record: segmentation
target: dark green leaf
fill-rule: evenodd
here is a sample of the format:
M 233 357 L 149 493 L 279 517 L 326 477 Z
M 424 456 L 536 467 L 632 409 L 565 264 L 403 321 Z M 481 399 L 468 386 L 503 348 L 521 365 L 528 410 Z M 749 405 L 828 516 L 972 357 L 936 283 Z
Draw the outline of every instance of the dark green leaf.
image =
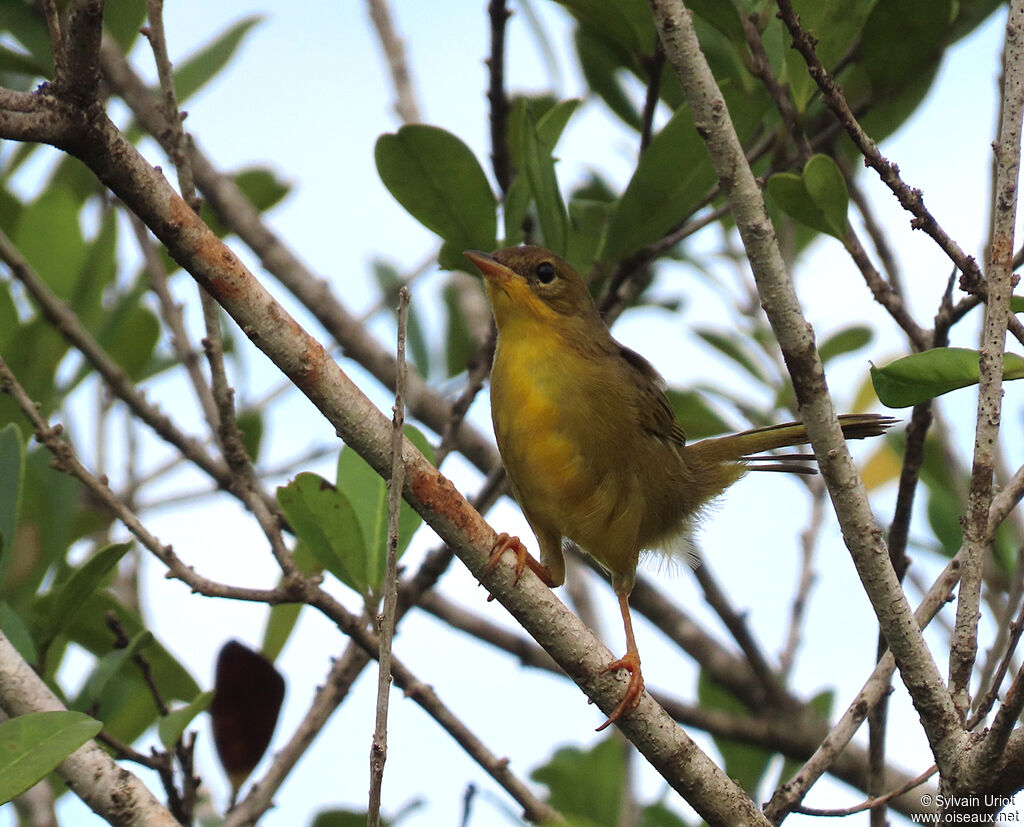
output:
M 814 204 L 820 211 L 831 230 L 831 234 L 840 239 L 846 238 L 847 232 L 848 193 L 844 177 L 833 159 L 826 155 L 816 154 L 806 162 L 803 172 L 803 180 L 809 196 Z
M 110 681 L 135 654 L 151 644 L 154 639 L 151 632 L 145 630 L 135 635 L 126 647 L 114 650 L 105 655 L 99 660 L 80 691 L 72 706 L 79 711 L 88 712 L 98 705 Z
M 186 729 L 196 717 L 210 706 L 214 696 L 214 690 L 209 690 L 202 693 L 186 706 L 173 710 L 162 718 L 158 726 L 158 733 L 161 742 L 166 749 L 171 750 L 180 739 Z
M 541 144 L 552 149 L 556 146 L 569 120 L 576 110 L 581 102 L 580 98 L 571 98 L 558 102 L 541 115 L 536 118 L 536 134 Z
M 688 442 L 723 433 L 729 430 L 729 425 L 707 403 L 698 391 L 682 391 L 669 388 L 666 393 L 676 418 L 686 434 Z
M 956 555 L 962 544 L 962 526 L 960 521 L 963 505 L 960 499 L 947 490 L 937 488 L 928 490 L 927 513 L 929 525 L 935 538 L 939 542 L 942 555 L 949 559 Z
M 270 606 L 261 644 L 261 650 L 270 661 L 276 661 L 293 632 L 304 605 L 300 603 L 283 603 Z
M 277 488 L 277 499 L 292 528 L 320 564 L 341 581 L 361 595 L 367 595 L 370 586 L 366 563 L 366 545 L 356 513 L 348 499 L 332 484 L 315 474 L 301 473 L 285 486 Z
M 53 79 L 53 62 L 51 42 L 45 20 L 30 3 L 8 0 L 3 6 L 3 28 L 19 43 L 25 48 L 39 66 L 44 67 L 44 77 Z
M 444 289 L 442 295 L 446 311 L 445 353 L 447 376 L 452 377 L 465 371 L 469 361 L 475 354 L 477 347 L 470 334 L 469 326 L 462 305 L 462 290 L 456 284 L 448 284 Z
M 715 737 L 714 741 L 723 758 L 727 774 L 738 783 L 749 794 L 753 795 L 771 759 L 772 753 L 762 748 L 723 738 Z M 708 678 L 702 669 L 698 681 L 698 699 L 702 708 L 725 712 L 742 717 L 750 717 L 750 711 L 745 705 L 726 690 Z
M 13 50 L 0 45 L 0 74 L 7 76 L 12 74 L 21 75 L 28 79 L 33 79 L 47 76 L 50 70 L 47 65 L 19 51 Z M 17 86 L 22 86 L 20 82 Z M 29 86 L 26 82 L 24 86 Z
M 610 220 L 600 260 L 610 263 L 618 261 L 644 246 L 658 239 L 695 209 L 700 199 L 714 183 L 715 177 L 708 155 L 696 130 L 688 106 L 682 106 L 654 138 L 642 157 Z
M 368 822 L 368 815 L 366 811 L 355 811 L 331 809 L 318 812 L 312 822 L 311 827 L 364 827 Z M 379 822 L 382 827 L 390 827 L 396 823 L 382 817 Z
M 834 690 L 825 690 L 811 697 L 808 705 L 820 718 L 822 722 L 829 722 L 835 695 Z M 779 782 L 788 782 L 803 765 L 804 761 L 787 757 L 780 774 Z
M 531 778 L 546 785 L 550 792 L 548 799 L 552 806 L 567 817 L 577 817 L 587 819 L 598 827 L 617 827 L 626 771 L 623 747 L 617 738 L 609 737 L 598 743 L 587 752 L 571 746 L 559 749 L 546 764 L 532 771 Z
M 653 52 L 655 34 L 653 23 L 648 6 L 643 0 L 618 0 L 612 4 L 604 0 L 557 0 L 561 5 L 565 6 L 579 22 L 598 31 L 605 37 L 615 42 L 622 48 L 634 55 L 647 55 Z
M 15 337 L 19 326 L 19 317 L 11 293 L 9 282 L 0 282 L 0 349 L 5 349 L 9 341 Z M 9 354 L 7 350 L 2 351 Z
M 5 803 L 25 791 L 44 778 L 69 755 L 98 733 L 102 727 L 102 723 L 78 712 L 62 711 L 32 713 L 12 718 L 0 723 L 0 804 Z
M 155 348 L 161 332 L 160 323 L 155 314 L 142 305 L 135 305 L 122 319 L 120 324 L 110 330 L 108 335 L 104 337 L 108 351 L 131 379 L 143 379 L 144 372 L 151 362 Z
M 126 743 L 131 743 L 158 720 L 158 712 L 151 695 L 137 669 L 123 669 L 112 677 L 102 695 L 96 717 L 103 721 L 105 730 Z M 131 640 L 144 631 L 142 620 L 134 610 L 120 603 L 109 592 L 101 591 L 92 595 L 79 612 L 75 621 L 66 631 L 67 638 L 101 659 L 110 653 L 112 637 L 106 618 L 114 617 Z M 155 639 L 146 649 L 145 654 L 155 682 L 167 702 L 194 698 L 201 691 L 189 672 Z
M 1012 295 L 1010 302 L 1010 309 L 1012 313 L 1017 313 L 1024 312 L 1024 296 Z
M 39 606 L 44 632 L 41 640 L 48 642 L 69 627 L 84 604 L 99 589 L 106 578 L 132 546 L 131 542 L 108 545 L 97 552 L 88 560 L 73 572 L 71 576 L 42 601 Z
M 260 15 L 254 15 L 242 19 L 231 26 L 198 52 L 183 61 L 174 73 L 175 92 L 179 104 L 183 103 L 207 83 L 226 66 L 248 32 L 264 18 Z
M 596 260 L 610 216 L 611 208 L 607 202 L 581 199 L 577 198 L 570 201 L 568 206 L 571 229 L 565 258 L 580 272 L 586 272 Z
M 522 163 L 537 210 L 539 224 L 545 247 L 560 255 L 565 255 L 568 235 L 568 216 L 558 186 L 551 146 L 543 142 L 539 137 L 537 125 L 529 114 L 522 120 L 521 144 L 523 157 Z
M 257 410 L 242 411 L 237 417 L 236 423 L 241 435 L 242 441 L 248 457 L 254 462 L 258 461 L 263 432 L 263 419 L 261 411 Z
M 58 297 L 66 300 L 72 296 L 86 255 L 86 248 L 78 221 L 79 204 L 67 191 L 52 188 L 24 208 L 11 238 L 32 267 Z
M 660 803 L 657 803 L 643 808 L 640 815 L 640 820 L 637 827 L 688 827 L 686 822 L 666 806 Z
M 360 533 L 364 541 L 364 558 L 361 562 L 367 575 L 367 583 L 370 590 L 376 593 L 383 582 L 386 562 L 387 532 L 387 492 L 385 482 L 357 452 L 347 446 L 340 452 L 337 469 L 337 483 L 339 493 L 343 494 L 351 504 L 360 527 Z M 398 552 L 399 558 L 405 550 L 412 536 L 423 520 L 404 500 L 400 511 Z M 432 451 L 424 435 L 411 426 L 407 426 L 404 433 L 428 459 L 432 462 Z
M 375 149 L 375 160 L 381 180 L 400 204 L 425 226 L 460 251 L 468 249 L 493 250 L 496 245 L 496 202 L 483 170 L 470 149 L 457 137 L 438 127 L 415 124 L 404 126 L 396 133 L 379 136 Z
M 837 332 L 824 341 L 818 348 L 821 361 L 825 363 L 842 355 L 853 352 L 862 348 L 869 344 L 873 337 L 873 332 L 869 327 L 861 325 L 854 325 Z
M 937 348 L 900 358 L 883 367 L 871 367 L 871 378 L 878 398 L 886 406 L 892 408 L 907 407 L 918 404 L 956 389 L 976 384 L 979 380 L 979 353 L 975 350 L 960 348 Z M 1004 356 L 1003 380 L 1024 379 L 1024 357 L 1007 352 Z
M 702 339 L 714 348 L 737 364 L 762 383 L 768 383 L 767 377 L 755 358 L 744 345 L 742 341 L 733 336 L 729 336 L 709 329 L 698 329 L 693 331 Z
M 122 51 L 127 54 L 139 34 L 139 30 L 146 18 L 146 0 L 106 0 L 104 11 L 104 28 L 113 38 Z
M 736 7 L 733 3 L 722 3 L 717 0 L 689 0 L 688 7 L 712 26 L 734 44 L 745 50 L 746 39 L 742 23 Z
M 640 115 L 619 77 L 620 71 L 631 64 L 629 56 L 621 47 L 610 41 L 593 28 L 582 25 L 576 31 L 574 40 L 582 72 L 589 88 L 599 95 L 612 112 L 633 128 L 639 130 L 641 125 Z
M 408 308 L 407 327 L 407 341 L 412 360 L 420 373 L 425 376 L 429 373 L 430 362 L 429 350 L 416 305 L 412 303 Z M 405 284 L 397 269 L 387 262 L 376 260 L 371 266 L 382 295 L 382 299 L 387 305 L 396 319 L 400 290 Z
M 28 626 L 6 601 L 0 601 L 0 629 L 26 662 L 33 664 L 38 663 L 38 654 Z
M 815 155 L 806 163 L 802 176 L 795 173 L 779 173 L 770 177 L 767 184 L 767 193 L 777 206 L 793 218 L 807 226 L 833 236 L 842 241 L 847 236 L 847 224 L 846 217 L 848 198 L 845 182 L 840 171 L 833 160 L 823 155 Z
M 13 551 L 15 533 L 20 509 L 22 485 L 25 467 L 25 444 L 19 427 L 14 423 L 9 423 L 0 429 L 0 583 L 2 583 Z

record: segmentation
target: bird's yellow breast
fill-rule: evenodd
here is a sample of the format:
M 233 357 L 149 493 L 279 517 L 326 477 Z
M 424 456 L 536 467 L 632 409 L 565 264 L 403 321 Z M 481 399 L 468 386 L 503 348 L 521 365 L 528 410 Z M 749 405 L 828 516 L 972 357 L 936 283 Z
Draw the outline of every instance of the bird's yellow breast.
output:
M 639 549 L 637 542 L 645 510 L 641 488 L 632 457 L 623 462 L 622 447 L 614 444 L 621 425 L 621 399 L 611 392 L 607 364 L 578 351 L 550 326 L 524 320 L 502 329 L 491 378 L 492 416 L 501 456 L 525 514 L 538 533 L 551 532 L 574 540 L 614 573 L 632 573 Z

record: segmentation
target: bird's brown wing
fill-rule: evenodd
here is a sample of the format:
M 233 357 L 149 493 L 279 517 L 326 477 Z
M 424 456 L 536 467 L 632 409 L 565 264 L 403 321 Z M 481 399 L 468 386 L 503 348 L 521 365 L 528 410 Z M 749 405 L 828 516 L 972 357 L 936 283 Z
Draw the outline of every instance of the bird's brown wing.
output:
M 665 394 L 666 383 L 661 375 L 643 356 L 620 344 L 618 354 L 624 362 L 633 379 L 638 391 L 638 404 L 637 409 L 638 423 L 643 429 L 664 439 L 686 446 L 686 435 L 682 427 L 676 420 L 670 404 Z

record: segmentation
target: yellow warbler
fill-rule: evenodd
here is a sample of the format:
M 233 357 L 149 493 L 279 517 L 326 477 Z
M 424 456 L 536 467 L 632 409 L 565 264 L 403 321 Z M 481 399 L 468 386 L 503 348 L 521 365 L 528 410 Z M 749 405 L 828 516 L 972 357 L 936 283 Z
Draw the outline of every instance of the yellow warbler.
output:
M 517 577 L 527 565 L 551 588 L 564 583 L 563 537 L 573 541 L 609 571 L 625 628 L 626 654 L 608 665 L 606 671 L 625 669 L 631 675 L 625 695 L 600 730 L 638 705 L 644 686 L 628 605 L 641 550 L 664 547 L 688 531 L 702 508 L 751 469 L 758 453 L 808 443 L 807 433 L 800 423 L 790 423 L 686 444 L 686 435 L 672 413 L 660 375 L 644 358 L 614 340 L 600 315 L 582 278 L 567 262 L 541 247 L 524 246 L 499 250 L 492 254 L 468 250 L 465 255 L 483 273 L 498 332 L 490 385 L 492 416 L 497 443 L 514 494 L 539 542 L 540 562 L 532 558 L 517 538 L 499 534 L 484 576 L 491 572 L 507 549 L 517 553 Z M 846 438 L 882 435 L 894 419 L 872 414 L 840 417 Z M 771 469 L 810 472 L 806 465 L 787 464 L 783 456 Z

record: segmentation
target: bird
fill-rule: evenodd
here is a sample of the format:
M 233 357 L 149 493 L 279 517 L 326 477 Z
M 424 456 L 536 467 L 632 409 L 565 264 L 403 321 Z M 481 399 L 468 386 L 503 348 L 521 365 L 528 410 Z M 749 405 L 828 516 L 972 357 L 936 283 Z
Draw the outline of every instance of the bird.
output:
M 703 509 L 752 468 L 815 473 L 808 465 L 787 460 L 808 459 L 807 455 L 761 456 L 764 452 L 809 443 L 803 424 L 792 422 L 689 443 L 667 399 L 664 380 L 650 362 L 614 339 L 592 298 L 586 282 L 568 262 L 542 247 L 523 245 L 488 253 L 470 249 L 463 254 L 482 273 L 498 336 L 490 376 L 491 415 L 497 444 L 512 492 L 537 539 L 540 559 L 535 559 L 517 537 L 499 533 L 480 581 L 493 572 L 508 549 L 516 555 L 516 583 L 527 566 L 552 589 L 565 583 L 564 541 L 569 541 L 593 557 L 608 574 L 618 602 L 626 639 L 626 653 L 605 666 L 604 673 L 624 669 L 630 677 L 623 697 L 598 732 L 633 710 L 643 697 L 644 681 L 628 603 L 642 552 L 678 548 L 678 540 L 690 534 Z M 896 420 L 875 413 L 840 416 L 845 438 L 881 436 Z

